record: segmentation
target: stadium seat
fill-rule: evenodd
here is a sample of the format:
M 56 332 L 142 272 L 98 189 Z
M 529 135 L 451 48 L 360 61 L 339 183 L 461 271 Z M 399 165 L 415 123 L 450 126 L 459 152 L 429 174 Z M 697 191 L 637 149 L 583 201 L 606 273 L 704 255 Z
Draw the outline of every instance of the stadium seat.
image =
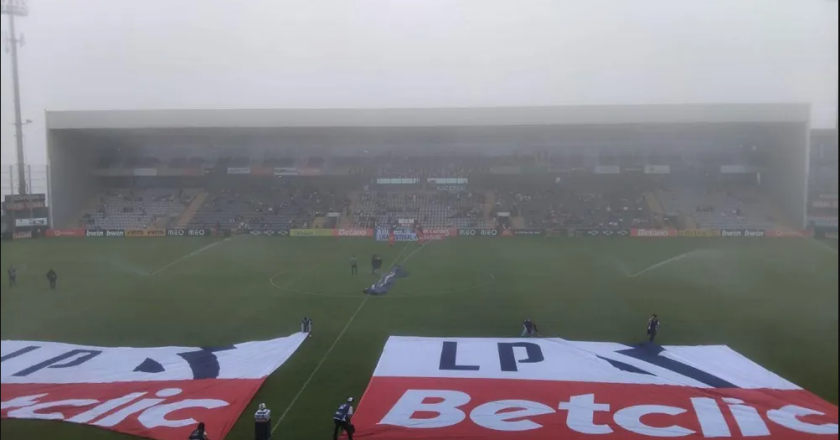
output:
M 188 204 L 198 194 L 198 190 L 192 189 L 157 188 L 148 189 L 132 188 L 115 188 L 107 191 L 99 198 L 99 208 L 88 210 L 84 213 L 83 225 L 88 228 L 111 229 L 142 229 L 150 227 L 155 221 L 163 221 L 167 223 L 181 215 Z

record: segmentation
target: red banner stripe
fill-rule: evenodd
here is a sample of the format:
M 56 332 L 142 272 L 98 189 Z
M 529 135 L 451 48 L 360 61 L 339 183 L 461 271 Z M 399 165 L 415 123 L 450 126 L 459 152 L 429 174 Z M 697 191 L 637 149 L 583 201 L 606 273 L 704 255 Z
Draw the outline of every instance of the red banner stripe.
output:
M 359 437 L 371 440 L 434 439 L 483 440 L 557 440 L 615 439 L 640 440 L 666 436 L 691 439 L 714 438 L 783 440 L 837 438 L 838 408 L 803 390 L 731 389 L 705 389 L 673 386 L 489 379 L 417 378 L 374 377 L 353 420 Z
M 162 440 L 184 440 L 199 422 L 205 422 L 208 436 L 213 439 L 221 439 L 225 437 L 237 419 L 262 384 L 265 379 L 209 379 L 174 381 L 61 384 L 3 384 L 0 390 L 2 397 L 2 418 L 15 418 L 53 420 L 84 424 L 138 436 Z

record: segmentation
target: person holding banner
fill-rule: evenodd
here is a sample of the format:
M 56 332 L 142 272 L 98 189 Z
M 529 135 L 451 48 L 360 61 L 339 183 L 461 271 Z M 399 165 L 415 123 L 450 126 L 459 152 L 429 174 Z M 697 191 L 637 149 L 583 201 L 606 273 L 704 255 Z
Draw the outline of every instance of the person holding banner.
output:
M 271 411 L 266 407 L 265 403 L 260 403 L 254 416 L 255 426 L 255 440 L 271 440 Z
M 334 428 L 333 439 L 338 440 L 341 431 L 347 432 L 348 440 L 353 440 L 353 436 L 355 429 L 351 423 L 351 419 L 354 413 L 352 404 L 354 400 L 352 397 L 349 397 L 346 402 L 339 406 L 337 410 L 335 411 L 333 419 L 334 423 Z
M 653 343 L 657 333 L 660 326 L 660 322 L 657 314 L 653 314 L 649 319 L 647 327 L 647 334 L 649 338 L 649 342 Z
M 193 430 L 187 440 L 210 440 L 205 431 L 205 425 L 203 422 L 199 422 L 195 430 Z
M 539 335 L 538 329 L 536 324 L 532 320 L 528 318 L 523 321 L 523 328 L 522 333 L 520 337 L 526 337 L 524 336 L 534 337 L 538 337 Z

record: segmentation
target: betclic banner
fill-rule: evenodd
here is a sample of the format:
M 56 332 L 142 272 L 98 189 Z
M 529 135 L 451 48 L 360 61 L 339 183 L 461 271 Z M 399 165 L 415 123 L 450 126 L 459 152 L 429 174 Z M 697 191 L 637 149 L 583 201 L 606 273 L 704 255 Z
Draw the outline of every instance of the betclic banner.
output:
M 0 418 L 11 418 L 60 421 L 88 425 L 131 435 L 159 440 L 185 440 L 200 420 L 205 423 L 208 437 L 215 440 L 224 438 L 267 377 L 291 357 L 306 338 L 306 334 L 298 333 L 291 336 L 211 348 L 174 346 L 149 348 L 103 347 L 39 341 L 2 340 L 2 369 Z
M 724 345 L 676 346 L 636 345 L 608 342 L 571 341 L 558 338 L 439 338 L 390 336 L 352 422 L 365 440 L 650 440 L 662 438 L 699 439 L 814 440 L 838 439 L 838 408 L 830 403 L 788 381 Z

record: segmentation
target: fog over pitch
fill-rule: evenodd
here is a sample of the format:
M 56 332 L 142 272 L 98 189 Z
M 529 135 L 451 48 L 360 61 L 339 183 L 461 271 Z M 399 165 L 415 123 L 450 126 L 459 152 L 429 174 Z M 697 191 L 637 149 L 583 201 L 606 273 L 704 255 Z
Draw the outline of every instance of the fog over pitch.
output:
M 686 103 L 811 102 L 815 127 L 834 127 L 837 115 L 837 3 L 812 0 L 718 0 L 698 2 L 593 0 L 584 2 L 537 0 L 515 4 L 498 0 L 431 1 L 407 0 L 396 3 L 381 0 L 332 2 L 325 0 L 290 3 L 255 0 L 234 6 L 223 0 L 138 1 L 78 0 L 32 0 L 30 16 L 18 22 L 27 44 L 20 52 L 23 117 L 35 121 L 25 129 L 27 162 L 45 163 L 44 110 L 204 108 L 301 108 L 452 107 Z M 2 58 L 2 163 L 14 162 L 13 116 L 9 58 Z

